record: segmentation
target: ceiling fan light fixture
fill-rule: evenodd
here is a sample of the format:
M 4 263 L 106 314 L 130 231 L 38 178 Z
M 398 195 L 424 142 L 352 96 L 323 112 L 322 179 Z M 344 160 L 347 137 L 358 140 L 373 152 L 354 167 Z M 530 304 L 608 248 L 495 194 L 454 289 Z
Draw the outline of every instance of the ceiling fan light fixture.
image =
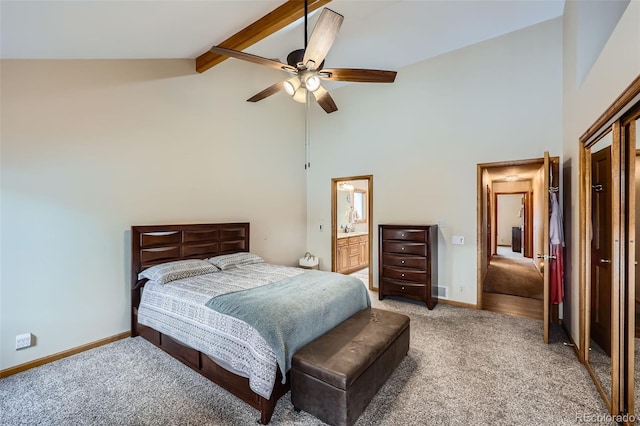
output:
M 315 74 L 313 74 L 305 78 L 305 85 L 306 89 L 312 92 L 317 91 L 320 86 L 321 82 L 319 77 Z
M 294 96 L 296 92 L 301 85 L 299 78 L 295 77 L 293 77 L 283 83 L 283 87 L 286 93 L 290 96 Z
M 307 90 L 303 87 L 300 86 L 295 92 L 293 96 L 293 100 L 300 103 L 306 103 L 307 95 Z

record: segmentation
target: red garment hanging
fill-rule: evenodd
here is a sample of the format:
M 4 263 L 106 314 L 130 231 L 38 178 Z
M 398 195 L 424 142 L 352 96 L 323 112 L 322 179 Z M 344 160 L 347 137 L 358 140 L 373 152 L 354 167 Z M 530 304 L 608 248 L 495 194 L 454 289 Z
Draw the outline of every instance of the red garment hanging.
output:
M 550 302 L 553 304 L 558 304 L 562 302 L 564 297 L 563 280 L 564 265 L 563 262 L 563 254 L 564 250 L 562 245 L 552 245 L 551 250 L 551 255 L 555 257 L 555 259 L 550 259 Z

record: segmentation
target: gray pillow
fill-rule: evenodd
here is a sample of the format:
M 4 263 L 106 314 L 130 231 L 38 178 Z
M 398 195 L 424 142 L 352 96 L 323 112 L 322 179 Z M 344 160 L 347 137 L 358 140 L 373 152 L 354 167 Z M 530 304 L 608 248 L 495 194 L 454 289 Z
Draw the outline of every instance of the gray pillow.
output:
M 220 255 L 207 260 L 219 268 L 223 271 L 234 268 L 238 266 L 259 263 L 263 263 L 264 261 L 260 256 L 247 252 L 240 252 L 226 255 Z
M 138 279 L 146 278 L 161 284 L 165 284 L 169 282 L 184 278 L 206 274 L 221 270 L 208 261 L 199 259 L 189 259 L 164 263 L 152 266 L 139 273 Z

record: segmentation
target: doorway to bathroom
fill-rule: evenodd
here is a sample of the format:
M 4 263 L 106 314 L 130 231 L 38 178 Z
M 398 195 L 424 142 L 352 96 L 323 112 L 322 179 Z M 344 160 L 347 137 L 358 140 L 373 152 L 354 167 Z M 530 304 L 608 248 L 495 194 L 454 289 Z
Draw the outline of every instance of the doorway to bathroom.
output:
M 373 175 L 368 175 L 332 178 L 331 190 L 332 208 L 332 271 L 340 273 L 353 275 L 362 280 L 370 290 L 374 290 L 372 269 L 373 203 Z

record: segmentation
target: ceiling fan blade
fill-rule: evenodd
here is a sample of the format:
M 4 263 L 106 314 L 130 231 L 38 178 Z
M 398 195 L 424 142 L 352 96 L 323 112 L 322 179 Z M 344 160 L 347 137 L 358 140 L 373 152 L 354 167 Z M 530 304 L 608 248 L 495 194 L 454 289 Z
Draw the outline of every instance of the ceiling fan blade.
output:
M 317 69 L 324 60 L 334 41 L 344 19 L 343 16 L 327 8 L 325 8 L 322 12 L 314 28 L 309 40 L 303 59 L 303 64 L 307 65 L 308 61 L 313 61 L 314 65 L 308 67 L 312 70 Z
M 331 113 L 337 111 L 338 109 L 333 99 L 325 88 L 321 86 L 320 88 L 313 92 L 315 98 L 317 102 L 327 113 Z
M 335 81 L 361 82 L 382 83 L 394 83 L 397 72 L 393 71 L 366 69 L 336 68 L 332 69 L 323 69 L 320 73 L 320 77 L 326 80 Z M 325 75 L 330 74 L 330 77 Z
M 210 50 L 211 52 L 235 58 L 262 65 L 281 70 L 294 72 L 298 71 L 295 68 L 277 61 L 270 59 L 235 50 L 225 48 L 217 46 L 213 46 Z
M 304 16 L 305 10 L 304 5 L 308 2 L 308 13 L 314 11 L 330 2 L 332 0 L 309 0 L 305 2 L 298 0 L 288 0 L 269 13 L 225 40 L 216 45 L 241 51 L 264 39 L 269 36 L 282 29 Z M 196 71 L 201 73 L 224 61 L 228 57 L 207 51 L 196 58 Z
M 265 98 L 274 94 L 283 89 L 283 82 L 281 81 L 269 87 L 255 95 L 247 100 L 247 102 L 257 102 Z

